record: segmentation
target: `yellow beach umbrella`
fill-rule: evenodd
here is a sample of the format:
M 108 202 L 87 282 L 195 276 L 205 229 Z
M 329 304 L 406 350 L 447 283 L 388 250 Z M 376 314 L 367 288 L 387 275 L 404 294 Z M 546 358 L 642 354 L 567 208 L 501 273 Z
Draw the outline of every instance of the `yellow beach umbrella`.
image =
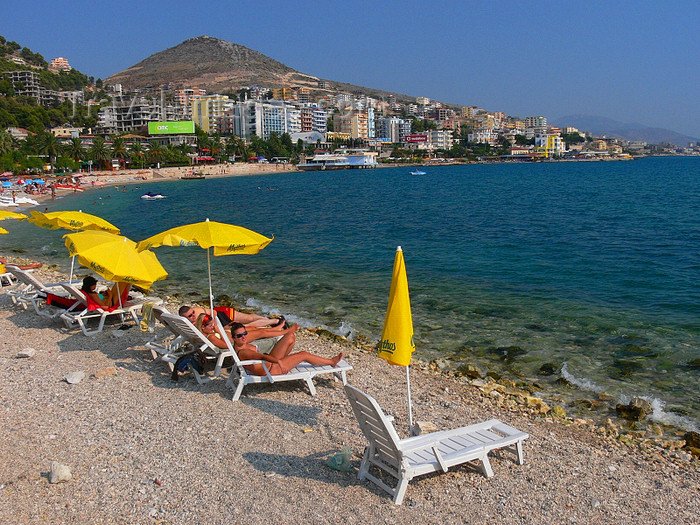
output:
M 210 306 L 213 312 L 213 297 L 211 279 L 210 254 L 211 247 L 215 256 L 242 254 L 256 254 L 270 243 L 275 238 L 269 238 L 243 227 L 214 221 L 205 221 L 176 227 L 155 235 L 139 242 L 136 248 L 143 250 L 160 246 L 197 246 L 207 250 Z
M 26 215 L 21 213 L 4 210 L 0 210 L 0 221 L 10 219 L 23 220 L 27 218 L 27 216 Z
M 21 213 L 3 210 L 0 210 L 0 221 L 9 219 L 22 220 L 26 219 L 27 217 L 26 215 Z M 9 232 L 3 228 L 0 228 L 0 234 L 8 234 Z
M 80 263 L 94 271 L 105 279 L 116 282 L 125 282 L 149 289 L 154 282 L 166 278 L 168 274 L 157 259 L 153 252 L 146 250 L 139 252 L 136 248 L 136 243 L 128 238 L 99 230 L 88 230 L 64 235 L 65 244 L 69 251 L 71 256 L 77 256 Z
M 101 230 L 110 232 L 116 234 L 120 234 L 120 229 L 100 217 L 80 211 L 73 211 L 67 210 L 53 212 L 43 213 L 35 211 L 31 212 L 30 222 L 40 227 L 50 229 L 57 229 L 62 228 L 75 231 L 82 230 Z
M 378 355 L 391 364 L 406 367 L 409 416 L 409 428 L 412 436 L 413 430 L 409 368 L 412 354 L 415 350 L 414 336 L 408 284 L 404 259 L 400 245 L 396 251 L 388 306 L 381 338 Z
M 120 234 L 120 229 L 100 217 L 80 211 L 65 210 L 61 211 L 43 213 L 36 211 L 32 211 L 28 222 L 40 227 L 48 229 L 57 229 L 62 228 L 74 231 L 85 230 L 97 230 L 106 231 L 115 234 Z M 70 279 L 71 283 L 73 278 L 74 259 L 71 262 Z

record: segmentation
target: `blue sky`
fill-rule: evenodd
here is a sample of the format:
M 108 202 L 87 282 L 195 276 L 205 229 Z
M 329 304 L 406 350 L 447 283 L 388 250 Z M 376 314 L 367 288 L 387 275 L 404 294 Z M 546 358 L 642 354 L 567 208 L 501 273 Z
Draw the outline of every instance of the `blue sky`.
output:
M 303 1 L 283 2 L 149 0 L 112 2 L 73 0 L 67 2 L 2 0 L 0 34 L 50 58 L 62 55 L 84 74 L 105 78 L 157 52 L 204 34 L 246 46 L 310 75 L 458 104 L 472 105 L 517 116 L 544 115 L 551 119 L 573 114 L 604 116 L 621 121 L 666 128 L 700 138 L 700 39 L 699 35 L 700 3 L 696 0 L 660 2 L 606 1 L 562 2 L 547 1 L 443 2 L 412 1 L 354 2 Z

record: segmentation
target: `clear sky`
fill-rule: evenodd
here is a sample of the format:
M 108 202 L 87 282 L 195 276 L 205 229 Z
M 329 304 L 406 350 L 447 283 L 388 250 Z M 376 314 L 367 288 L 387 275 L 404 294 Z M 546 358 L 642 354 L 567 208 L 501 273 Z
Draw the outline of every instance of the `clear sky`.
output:
M 700 138 L 700 0 L 656 2 L 643 1 L 426 1 L 334 2 L 324 0 L 275 2 L 271 1 L 145 0 L 92 1 L 0 0 L 0 34 L 43 55 L 47 60 L 61 55 L 84 74 L 105 78 L 157 52 L 172 47 L 189 38 L 205 34 L 249 47 L 300 71 L 318 77 L 464 105 L 473 105 L 515 116 L 544 115 L 551 120 L 571 114 L 586 114 L 666 128 Z

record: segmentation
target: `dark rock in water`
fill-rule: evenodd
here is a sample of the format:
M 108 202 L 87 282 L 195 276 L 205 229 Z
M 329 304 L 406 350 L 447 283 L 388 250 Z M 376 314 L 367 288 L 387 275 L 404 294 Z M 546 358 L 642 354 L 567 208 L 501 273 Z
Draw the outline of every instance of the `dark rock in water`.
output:
M 492 371 L 490 371 L 486 373 L 486 377 L 489 377 L 495 380 L 496 381 L 500 381 L 502 377 L 501 375 L 496 372 Z
M 686 447 L 691 447 L 700 449 L 700 433 L 692 431 L 689 431 L 684 434 L 683 438 L 686 442 Z
M 230 296 L 226 295 L 227 294 L 223 294 L 216 297 L 215 297 L 214 301 L 215 305 L 222 306 L 230 307 L 234 306 L 234 304 Z
M 592 401 L 585 399 L 576 399 L 571 403 L 575 406 L 589 410 L 591 410 L 594 408 L 594 404 Z
M 458 376 L 464 376 L 468 377 L 472 379 L 481 379 L 482 375 L 477 368 L 470 364 L 464 364 L 457 367 L 456 372 Z
M 613 367 L 618 371 L 620 375 L 627 376 L 637 372 L 644 368 L 644 360 L 637 357 L 632 357 L 630 358 L 615 359 L 613 363 Z
M 692 370 L 700 370 L 700 358 L 698 358 L 688 361 L 687 366 Z
M 538 371 L 538 374 L 547 376 L 555 374 L 558 370 L 558 366 L 552 363 L 546 363 L 542 365 Z
M 572 383 L 567 379 L 564 377 L 559 377 L 559 378 L 555 380 L 555 384 L 569 388 L 573 387 Z
M 514 346 L 501 347 L 497 347 L 490 349 L 493 353 L 500 355 L 501 360 L 508 362 L 512 362 L 516 358 L 527 353 L 527 351 L 522 348 L 518 346 L 512 345 Z
M 544 332 L 548 331 L 548 328 L 544 326 L 537 324 L 529 324 L 525 326 L 527 327 L 526 328 L 530 330 L 540 332 Z
M 640 421 L 653 412 L 651 404 L 647 401 L 636 396 L 628 405 L 618 404 L 616 407 L 616 412 L 623 418 L 634 421 Z

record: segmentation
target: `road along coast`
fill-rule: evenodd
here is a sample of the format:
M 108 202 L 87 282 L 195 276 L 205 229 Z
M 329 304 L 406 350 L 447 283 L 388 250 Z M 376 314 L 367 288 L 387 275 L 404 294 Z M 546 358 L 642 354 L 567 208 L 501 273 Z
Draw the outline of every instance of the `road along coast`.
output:
M 8 523 L 176 523 L 242 521 L 269 519 L 293 523 L 359 523 L 420 521 L 426 523 L 497 522 L 502 523 L 693 523 L 700 511 L 700 470 L 698 460 L 682 450 L 681 440 L 665 443 L 623 432 L 613 426 L 596 427 L 588 420 L 561 418 L 510 390 L 493 388 L 489 393 L 464 378 L 443 374 L 426 364 L 411 365 L 414 419 L 445 429 L 496 418 L 531 435 L 524 445 L 525 465 L 517 466 L 506 453 L 491 459 L 495 477 L 488 479 L 466 466 L 411 481 L 403 506 L 395 507 L 387 494 L 356 476 L 365 444 L 340 383 L 327 378 L 316 379 L 317 395 L 313 398 L 302 383 L 249 386 L 235 404 L 222 378 L 201 387 L 188 375 L 173 383 L 164 364 L 153 360 L 143 345 L 152 335 L 134 327 L 128 330 L 108 329 L 92 338 L 64 330 L 61 324 L 16 307 L 4 292 L 0 296 L 0 421 L 5 442 L 1 449 L 0 512 Z M 387 414 L 395 415 L 395 428 L 405 438 L 408 424 L 404 368 L 387 365 L 372 349 L 317 330 L 301 330 L 296 348 L 328 357 L 342 351 L 353 368 L 348 381 L 376 398 Z M 325 461 L 346 446 L 353 450 L 351 473 L 328 468 Z M 70 468 L 72 480 L 52 485 L 47 476 L 53 460 Z M 66 278 L 51 268 L 42 268 L 36 274 L 46 282 Z M 78 384 L 69 384 L 63 377 L 78 370 L 86 374 Z M 16 357 L 26 347 L 36 350 L 31 358 Z M 170 309 L 178 306 L 171 298 L 165 298 Z

